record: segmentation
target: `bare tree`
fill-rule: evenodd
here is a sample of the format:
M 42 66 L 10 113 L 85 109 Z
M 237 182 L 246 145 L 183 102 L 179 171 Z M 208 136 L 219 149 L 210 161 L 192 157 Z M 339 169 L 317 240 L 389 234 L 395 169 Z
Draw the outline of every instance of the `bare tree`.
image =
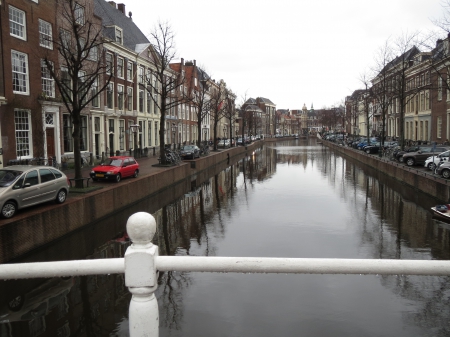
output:
M 160 128 L 159 132 L 160 148 L 161 164 L 168 164 L 166 160 L 165 138 L 166 118 L 167 113 L 172 109 L 183 103 L 188 103 L 190 99 L 189 95 L 184 94 L 184 90 L 179 90 L 181 86 L 185 84 L 185 77 L 182 72 L 177 73 L 170 68 L 170 64 L 176 57 L 176 52 L 174 40 L 175 36 L 170 25 L 166 22 L 159 22 L 150 34 L 150 39 L 153 49 L 153 56 L 155 71 L 150 75 L 145 75 L 144 80 L 146 84 L 145 88 L 150 94 L 152 100 L 160 111 Z
M 375 66 L 373 70 L 377 75 L 372 81 L 373 86 L 372 90 L 372 94 L 375 101 L 375 105 L 374 112 L 381 115 L 381 138 L 380 142 L 382 148 L 384 145 L 384 141 L 386 134 L 386 120 L 388 111 L 393 101 L 392 93 L 392 86 L 390 82 L 389 66 L 392 61 L 392 48 L 388 39 L 383 46 L 378 51 L 375 58 Z
M 233 130 L 235 126 L 236 117 L 235 104 L 235 100 L 236 96 L 230 89 L 226 89 L 225 94 L 225 101 L 226 103 L 224 113 L 224 118 L 228 121 L 229 129 L 229 133 L 230 147 L 232 146 Z M 235 141 L 235 146 L 237 145 Z
M 211 97 L 210 102 L 210 111 L 211 117 L 213 121 L 213 139 L 214 141 L 213 150 L 217 152 L 217 132 L 218 132 L 217 128 L 220 121 L 224 116 L 226 110 L 226 106 L 225 95 L 227 90 L 226 83 L 222 80 L 220 80 L 217 86 L 213 86 L 210 93 Z
M 197 73 L 198 82 L 196 86 L 193 80 L 189 84 L 189 92 L 191 100 L 191 104 L 194 108 L 196 116 L 197 122 L 197 133 L 198 137 L 197 141 L 197 145 L 200 146 L 202 133 L 201 132 L 202 125 L 206 118 L 210 112 L 210 100 L 209 87 L 208 82 L 210 78 L 205 71 L 200 68 L 196 67 L 194 68 Z
M 57 48 L 59 55 L 59 61 L 56 66 L 48 57 L 44 57 L 43 62 L 60 93 L 62 101 L 70 116 L 73 126 L 72 136 L 74 141 L 73 146 L 75 169 L 76 188 L 82 188 L 81 157 L 80 149 L 81 129 L 81 112 L 106 89 L 111 78 L 112 71 L 106 67 L 104 55 L 101 21 L 94 18 L 94 10 L 92 1 L 82 0 L 57 0 L 56 4 L 60 29 L 53 39 L 46 41 L 53 44 Z M 106 79 L 100 82 L 102 78 Z
M 373 98 L 371 92 L 371 83 L 369 79 L 371 77 L 366 74 L 362 74 L 360 77 L 360 80 L 364 88 L 364 90 L 360 96 L 360 103 L 362 106 L 362 110 L 365 117 L 366 123 L 366 133 L 369 146 L 370 144 L 370 129 L 372 116 L 372 102 Z

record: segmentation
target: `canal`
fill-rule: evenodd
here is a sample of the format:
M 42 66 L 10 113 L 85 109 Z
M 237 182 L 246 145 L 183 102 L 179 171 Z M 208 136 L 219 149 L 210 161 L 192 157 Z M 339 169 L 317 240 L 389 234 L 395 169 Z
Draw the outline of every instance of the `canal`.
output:
M 158 227 L 155 242 L 160 247 L 160 255 L 383 259 L 450 259 L 450 226 L 432 218 L 429 207 L 441 202 L 412 189 L 336 153 L 312 139 L 267 144 L 220 172 L 186 190 L 181 185 L 161 194 L 150 197 L 120 213 L 92 224 L 15 262 L 122 257 L 130 243 L 124 229 L 127 218 L 136 211 L 146 211 L 154 214 Z M 445 336 L 450 335 L 450 291 L 447 277 L 359 275 L 287 275 L 160 272 L 157 294 L 160 310 L 160 337 L 223 336 Z M 45 336 L 128 336 L 127 313 L 130 295 L 124 285 L 124 275 L 98 276 L 9 281 L 0 283 L 0 337 Z

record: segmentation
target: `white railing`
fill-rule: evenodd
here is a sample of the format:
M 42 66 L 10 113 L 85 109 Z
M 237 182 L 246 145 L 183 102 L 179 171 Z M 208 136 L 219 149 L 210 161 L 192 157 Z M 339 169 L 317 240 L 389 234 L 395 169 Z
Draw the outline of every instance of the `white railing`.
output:
M 156 222 L 151 214 L 143 212 L 138 212 L 129 217 L 127 224 L 127 232 L 133 244 L 126 250 L 125 258 L 68 261 L 9 264 L 0 265 L 0 279 L 9 279 L 107 274 L 125 273 L 125 283 L 132 295 L 129 310 L 129 321 L 130 337 L 157 337 L 159 326 L 158 306 L 154 293 L 157 287 L 157 271 L 166 271 L 264 273 L 340 274 L 376 274 L 399 275 L 422 275 L 445 276 L 450 275 L 450 261 L 426 260 L 386 260 L 330 259 L 280 258 L 204 257 L 158 256 L 158 247 L 150 243 L 156 231 Z

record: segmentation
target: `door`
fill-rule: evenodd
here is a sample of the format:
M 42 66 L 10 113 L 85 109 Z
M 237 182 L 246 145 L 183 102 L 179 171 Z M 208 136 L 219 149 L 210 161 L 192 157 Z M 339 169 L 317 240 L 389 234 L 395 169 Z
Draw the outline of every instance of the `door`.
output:
M 110 156 L 114 156 L 114 134 L 110 133 L 109 136 L 110 153 Z
M 52 128 L 47 128 L 46 131 L 47 155 L 47 156 L 49 159 L 49 165 L 52 165 L 52 163 L 50 159 L 50 157 L 53 158 L 55 157 L 55 150 L 54 133 L 54 129 Z

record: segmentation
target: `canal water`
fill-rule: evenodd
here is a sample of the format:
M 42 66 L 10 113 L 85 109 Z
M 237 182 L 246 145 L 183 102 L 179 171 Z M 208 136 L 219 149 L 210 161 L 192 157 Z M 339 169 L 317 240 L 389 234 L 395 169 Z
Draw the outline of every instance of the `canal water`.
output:
M 149 198 L 110 218 L 91 224 L 61 240 L 15 262 L 122 257 L 130 243 L 124 229 L 127 218 L 136 211 L 148 211 L 156 217 L 158 227 L 155 242 L 160 248 L 161 255 L 382 259 L 449 259 L 450 226 L 432 218 L 429 208 L 442 200 L 435 200 L 336 153 L 312 139 L 268 144 L 218 172 L 211 171 L 211 176 L 195 183 L 186 191 L 184 185 L 175 186 L 166 192 Z M 450 291 L 447 277 L 359 275 L 310 275 L 160 272 L 157 294 L 160 310 L 160 337 L 213 336 L 406 336 L 450 336 Z M 130 295 L 124 285 L 123 274 L 60 279 L 7 281 L 0 284 L 0 336 L 128 336 L 127 313 Z

